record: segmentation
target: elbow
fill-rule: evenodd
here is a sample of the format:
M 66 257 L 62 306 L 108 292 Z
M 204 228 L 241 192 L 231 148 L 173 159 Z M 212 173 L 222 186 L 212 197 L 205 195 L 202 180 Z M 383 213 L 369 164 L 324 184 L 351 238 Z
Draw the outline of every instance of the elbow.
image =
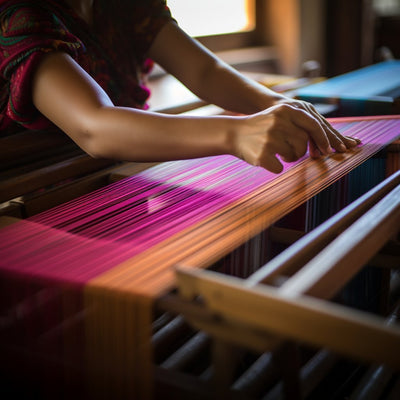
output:
M 87 154 L 91 157 L 95 159 L 103 159 L 108 157 L 106 153 L 100 144 L 98 138 L 95 133 L 94 133 L 89 130 L 83 130 L 78 133 L 79 139 L 77 142 L 78 146 Z
M 93 158 L 100 159 L 112 158 L 109 150 L 104 140 L 103 130 L 99 125 L 98 117 L 94 116 L 84 118 L 82 121 L 78 121 L 74 126 L 64 130 L 84 152 Z
M 96 149 L 93 150 L 93 151 L 90 149 L 86 150 L 85 149 L 85 153 L 89 155 L 91 158 L 96 159 L 107 159 L 111 158 L 105 155 L 107 154 L 100 152 L 102 151 L 96 151 Z
M 110 153 L 110 152 L 105 149 L 104 149 L 96 143 L 91 143 L 91 145 L 86 147 L 88 148 L 87 149 L 83 149 L 91 158 L 98 159 L 115 159 L 117 158 Z
M 97 132 L 93 132 L 88 130 L 81 133 L 81 139 L 79 144 L 78 144 L 81 149 L 87 154 L 91 157 L 95 159 L 111 159 L 115 158 L 108 147 L 104 144 L 100 136 Z

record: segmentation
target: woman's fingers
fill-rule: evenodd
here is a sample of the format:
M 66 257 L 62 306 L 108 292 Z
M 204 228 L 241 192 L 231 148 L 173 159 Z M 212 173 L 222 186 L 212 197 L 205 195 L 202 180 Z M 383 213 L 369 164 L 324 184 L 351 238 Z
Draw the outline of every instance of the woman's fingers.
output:
M 285 104 L 306 112 L 308 116 L 317 121 L 328 141 L 331 148 L 338 152 L 344 152 L 349 149 L 358 145 L 362 142 L 358 139 L 341 135 L 315 108 L 312 104 L 304 101 L 291 99 L 281 101 L 280 99 L 279 104 Z M 296 119 L 296 123 L 301 123 L 303 127 L 309 131 L 310 137 L 310 157 L 317 157 L 321 154 L 330 154 L 330 149 L 326 147 L 326 143 L 323 137 L 321 139 L 321 132 L 309 125 L 309 129 L 304 123 L 304 119 Z
M 325 131 L 328 137 L 329 142 L 334 149 L 339 152 L 345 152 L 346 150 L 358 145 L 362 142 L 357 138 L 348 137 L 344 136 L 338 131 L 320 114 L 318 112 L 312 104 L 304 101 L 298 103 L 298 107 L 304 107 L 312 116 L 318 120 Z
M 278 108 L 262 115 L 259 115 L 257 124 L 260 130 L 258 131 L 259 139 L 253 142 L 254 147 L 252 151 L 247 153 L 253 155 L 251 163 L 255 165 L 259 165 L 264 167 L 275 173 L 281 172 L 283 167 L 277 156 L 285 162 L 292 162 L 297 160 L 306 154 L 308 145 L 309 138 L 308 134 L 304 129 L 300 128 L 291 122 L 290 118 L 287 117 L 286 113 L 282 113 Z M 261 116 L 261 122 L 259 119 Z M 248 145 L 250 142 L 246 142 Z
M 328 154 L 332 153 L 331 144 L 329 140 L 326 132 L 323 128 L 318 120 L 310 115 L 311 114 L 302 108 L 294 107 L 289 104 L 284 104 L 277 106 L 277 112 L 282 114 L 281 117 L 286 118 L 295 126 L 305 132 L 310 140 L 312 140 L 316 146 L 322 154 Z M 290 137 L 293 134 L 289 131 Z
M 274 154 L 279 154 L 282 159 L 287 162 L 293 162 L 297 160 L 306 154 L 307 150 L 308 142 L 308 137 L 306 132 L 294 126 L 292 130 L 292 135 L 281 135 L 278 140 L 270 145 L 270 149 L 276 153 Z
M 293 135 L 292 137 L 286 137 L 283 135 L 278 136 L 269 142 L 260 156 L 257 164 L 275 173 L 280 173 L 284 167 L 277 156 L 278 155 L 284 162 L 293 162 L 304 156 L 307 150 L 307 143 L 308 139 L 306 134 L 294 126 L 294 130 L 298 130 L 297 135 Z
M 318 158 L 322 155 L 321 154 L 318 148 L 312 139 L 311 141 L 310 139 L 309 144 L 309 154 L 311 158 Z
M 259 162 L 258 166 L 260 166 L 270 171 L 271 172 L 278 174 L 278 173 L 282 172 L 283 168 L 282 164 L 274 153 L 268 153 L 265 153 L 263 157 L 259 160 Z
M 315 158 L 330 154 L 334 151 L 343 152 L 359 144 L 360 140 L 344 136 L 334 129 L 325 118 L 319 115 L 309 103 L 281 103 L 245 119 L 247 122 L 244 129 L 243 135 L 239 135 L 239 156 L 251 164 L 263 167 L 275 173 L 281 172 L 283 168 L 281 161 L 293 162 L 304 156 L 308 149 L 311 157 Z
M 351 148 L 356 146 L 360 144 L 361 144 L 361 140 L 358 138 L 351 137 L 347 136 L 342 136 L 343 140 L 347 147 L 347 148 Z

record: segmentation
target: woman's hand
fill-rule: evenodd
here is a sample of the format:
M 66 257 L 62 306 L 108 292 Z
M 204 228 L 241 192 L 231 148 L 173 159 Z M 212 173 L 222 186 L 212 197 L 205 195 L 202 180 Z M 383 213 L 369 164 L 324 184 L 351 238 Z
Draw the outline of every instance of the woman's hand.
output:
M 291 162 L 298 160 L 306 153 L 308 147 L 311 157 L 331 154 L 335 150 L 341 152 L 360 143 L 359 139 L 354 139 L 343 136 L 338 132 L 321 116 L 315 110 L 310 103 L 289 99 L 284 101 L 277 101 L 277 104 L 261 112 L 246 117 L 242 117 L 239 129 L 235 130 L 233 142 L 234 149 L 233 153 L 252 165 L 261 166 L 275 173 L 281 172 L 283 167 L 277 155 L 284 161 Z
M 349 149 L 356 146 L 362 142 L 359 139 L 341 135 L 337 130 L 332 127 L 329 123 L 315 108 L 311 103 L 305 101 L 288 98 L 284 98 L 274 101 L 274 105 L 283 104 L 288 105 L 297 109 L 305 111 L 312 117 L 319 122 L 320 125 L 329 142 L 330 146 L 338 152 L 344 152 Z M 314 141 L 313 136 L 310 136 L 309 149 L 310 156 L 316 158 L 323 154 L 324 154 L 323 149 L 319 148 L 318 142 Z

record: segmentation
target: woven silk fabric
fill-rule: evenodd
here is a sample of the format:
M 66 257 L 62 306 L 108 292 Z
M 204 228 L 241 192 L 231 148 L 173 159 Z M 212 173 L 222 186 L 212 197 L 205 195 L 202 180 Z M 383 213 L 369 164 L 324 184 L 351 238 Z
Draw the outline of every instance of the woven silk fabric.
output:
M 307 155 L 295 163 L 284 163 L 284 173 L 276 175 L 261 168 L 253 167 L 242 161 L 231 156 L 220 156 L 163 163 L 138 174 L 4 229 L 0 233 L 0 264 L 3 269 L 19 270 L 20 272 L 83 284 L 101 274 L 128 260 L 141 255 L 195 227 L 205 225 L 207 220 L 214 220 L 229 209 L 236 214 L 240 209 L 251 215 L 255 204 L 270 207 L 281 194 L 287 193 L 286 203 L 267 212 L 265 224 L 270 224 L 301 203 L 292 203 L 294 194 L 304 190 L 309 198 L 342 176 L 376 152 L 385 144 L 396 139 L 399 134 L 399 118 L 382 118 L 375 119 L 334 120 L 333 124 L 343 133 L 360 137 L 364 144 L 356 149 L 315 160 L 310 159 Z M 220 229 L 226 227 L 222 223 Z M 19 250 L 23 243 L 23 251 Z
M 191 268 L 207 268 L 285 215 L 363 163 L 382 148 L 400 137 L 400 116 L 330 120 L 342 134 L 359 137 L 363 144 L 345 153 L 339 153 L 313 160 L 306 156 L 294 163 L 284 165 L 283 173 L 275 175 L 261 168 L 253 167 L 231 156 L 221 156 L 163 163 L 138 174 L 28 219 L 0 229 L 0 292 L 2 296 L 2 309 L 13 309 L 17 303 L 19 332 L 11 329 L 5 340 L 14 346 L 26 346 L 49 357 L 59 356 L 68 372 L 68 365 L 83 367 L 85 386 L 94 398 L 150 398 L 153 385 L 151 335 L 154 302 L 174 287 L 174 266 L 181 265 Z M 70 329 L 65 320 L 75 319 L 80 318 L 79 329 Z M 47 374 L 50 364 L 35 370 L 40 380 Z M 36 304 L 38 319 L 29 316 Z M 57 341 L 47 331 L 60 333 Z M 49 390 L 48 380 L 42 385 Z
M 41 0 L 0 0 L 0 129 L 3 134 L 11 133 L 17 129 L 16 123 L 30 129 L 41 129 L 51 126 L 50 122 L 36 110 L 31 101 L 31 88 L 32 74 L 45 53 L 56 51 L 61 51 L 70 55 L 99 83 L 116 105 L 140 108 L 147 108 L 146 102 L 150 93 L 143 83 L 143 78 L 150 70 L 152 62 L 146 58 L 146 52 L 162 26 L 172 18 L 164 0 L 138 1 L 123 1 L 113 2 L 98 0 L 94 2 L 94 19 L 92 27 L 84 21 L 63 1 Z

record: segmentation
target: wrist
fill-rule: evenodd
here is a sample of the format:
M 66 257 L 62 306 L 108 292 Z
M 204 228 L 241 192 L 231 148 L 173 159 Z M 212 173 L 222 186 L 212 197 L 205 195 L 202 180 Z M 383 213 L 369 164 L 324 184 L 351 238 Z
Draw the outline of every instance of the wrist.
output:
M 234 116 L 236 117 L 231 117 L 227 120 L 227 124 L 225 129 L 224 144 L 224 154 L 229 154 L 242 159 L 242 155 L 240 150 L 241 146 L 240 143 L 240 139 L 243 135 L 243 131 L 245 130 L 247 122 L 247 116 Z
M 260 108 L 260 111 L 264 110 L 273 106 L 280 103 L 280 102 L 284 102 L 288 100 L 289 99 L 285 96 L 278 93 L 273 93 L 273 94 L 268 96 L 266 100 L 262 104 Z

